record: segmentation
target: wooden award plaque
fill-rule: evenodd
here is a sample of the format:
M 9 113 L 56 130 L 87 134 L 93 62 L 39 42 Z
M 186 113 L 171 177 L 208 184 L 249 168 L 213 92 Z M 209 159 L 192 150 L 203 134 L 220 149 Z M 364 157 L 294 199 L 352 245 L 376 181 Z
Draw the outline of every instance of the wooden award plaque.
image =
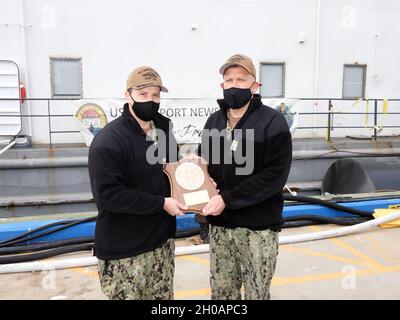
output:
M 218 191 L 213 184 L 207 170 L 207 165 L 202 158 L 191 159 L 183 159 L 173 163 L 167 163 L 165 166 L 164 171 L 167 175 L 170 181 L 171 193 L 172 198 L 173 198 L 185 205 L 190 209 L 184 212 L 200 212 L 213 196 L 218 195 Z

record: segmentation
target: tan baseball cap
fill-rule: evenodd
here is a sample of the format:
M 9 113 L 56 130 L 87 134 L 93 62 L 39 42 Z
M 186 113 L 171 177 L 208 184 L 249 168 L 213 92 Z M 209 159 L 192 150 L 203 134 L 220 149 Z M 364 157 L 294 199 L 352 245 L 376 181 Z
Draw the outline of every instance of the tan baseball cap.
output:
M 152 68 L 147 66 L 143 66 L 133 70 L 129 75 L 126 84 L 126 90 L 131 89 L 129 88 L 136 89 L 140 89 L 151 86 L 159 86 L 162 92 L 168 92 L 168 89 L 163 86 L 160 75 Z
M 256 71 L 255 67 L 251 58 L 242 54 L 236 54 L 232 56 L 231 56 L 222 66 L 219 71 L 223 76 L 225 72 L 229 67 L 236 66 L 240 66 L 244 68 L 245 69 L 256 78 Z

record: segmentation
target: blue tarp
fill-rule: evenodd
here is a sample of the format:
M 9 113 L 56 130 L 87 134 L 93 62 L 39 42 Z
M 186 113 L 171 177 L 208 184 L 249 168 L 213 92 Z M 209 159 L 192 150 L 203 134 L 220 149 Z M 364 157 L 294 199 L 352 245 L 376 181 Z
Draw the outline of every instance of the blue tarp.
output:
M 283 213 L 284 218 L 293 217 L 304 215 L 317 215 L 331 218 L 344 217 L 358 217 L 351 214 L 342 212 L 319 205 L 305 204 L 290 204 L 285 206 Z M 79 237 L 90 237 L 94 236 L 95 222 L 86 222 L 67 229 L 23 243 L 21 244 L 44 242 L 54 241 Z M 5 240 L 31 230 L 60 220 L 51 220 L 29 221 L 14 223 L 4 223 L 0 224 L 0 241 Z M 341 205 L 361 210 L 372 211 L 377 208 L 387 208 L 391 205 L 400 205 L 400 198 L 384 199 L 357 201 L 341 203 Z M 177 231 L 184 231 L 198 228 L 199 224 L 195 220 L 195 213 L 189 213 L 182 217 L 177 217 Z M 54 227 L 46 230 L 50 230 L 58 227 Z M 266 209 L 266 215 L 268 210 Z

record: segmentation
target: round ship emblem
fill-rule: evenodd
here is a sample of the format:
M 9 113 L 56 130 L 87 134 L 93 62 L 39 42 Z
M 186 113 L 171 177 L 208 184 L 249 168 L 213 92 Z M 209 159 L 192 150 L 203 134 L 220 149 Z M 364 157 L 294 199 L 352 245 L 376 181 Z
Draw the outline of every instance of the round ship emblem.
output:
M 176 180 L 181 187 L 187 190 L 195 190 L 199 188 L 204 184 L 205 178 L 204 174 L 201 168 L 197 165 L 193 163 L 187 162 L 179 165 L 176 170 L 175 175 Z
M 89 129 L 89 131 L 93 133 L 93 135 L 97 134 L 107 123 L 107 118 L 105 113 L 102 108 L 98 105 L 93 103 L 88 103 L 81 106 L 77 112 L 76 117 L 85 127 Z

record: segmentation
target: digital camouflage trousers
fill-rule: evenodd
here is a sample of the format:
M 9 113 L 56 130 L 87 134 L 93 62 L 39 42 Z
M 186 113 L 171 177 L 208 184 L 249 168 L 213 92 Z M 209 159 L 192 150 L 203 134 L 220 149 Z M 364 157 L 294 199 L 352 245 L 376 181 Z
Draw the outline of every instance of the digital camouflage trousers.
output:
M 215 226 L 211 226 L 210 231 L 210 269 L 211 298 L 214 300 L 238 300 L 242 298 L 241 291 L 242 285 L 244 289 L 244 299 L 249 300 L 266 300 L 270 299 L 270 287 L 272 278 L 275 271 L 278 252 L 278 232 L 271 230 L 252 231 L 246 228 L 239 228 L 231 229 Z
M 98 268 L 99 277 L 102 290 L 107 296 L 111 300 L 173 300 L 174 256 L 175 245 L 174 239 L 170 239 L 160 247 L 152 251 L 148 252 L 132 257 L 123 259 L 104 261 L 99 259 Z

